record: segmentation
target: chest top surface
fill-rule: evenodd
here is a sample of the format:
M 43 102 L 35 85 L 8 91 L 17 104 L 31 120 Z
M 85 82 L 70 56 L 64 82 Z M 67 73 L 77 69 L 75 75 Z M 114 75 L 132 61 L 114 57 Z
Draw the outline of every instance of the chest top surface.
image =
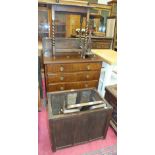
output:
M 89 62 L 87 63 L 92 62 L 102 62 L 103 60 L 101 57 L 96 55 L 96 56 L 88 58 L 86 58 L 84 59 L 79 56 L 60 56 L 53 58 L 55 57 L 44 57 L 44 64 L 48 64 L 61 63 L 78 63 L 76 62 L 81 63 Z

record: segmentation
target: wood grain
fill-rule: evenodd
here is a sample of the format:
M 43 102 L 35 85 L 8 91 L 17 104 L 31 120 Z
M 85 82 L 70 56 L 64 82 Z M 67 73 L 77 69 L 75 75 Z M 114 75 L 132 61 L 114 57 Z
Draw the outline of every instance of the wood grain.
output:
M 48 92 L 55 91 L 59 91 L 68 90 L 75 89 L 90 88 L 97 88 L 98 84 L 98 80 L 93 80 L 91 81 L 86 81 L 72 82 L 57 83 L 52 84 L 48 84 L 47 86 L 47 90 Z
M 52 74 L 54 73 L 50 74 L 51 73 L 47 74 L 47 80 L 48 84 L 50 83 L 65 82 L 70 82 L 83 81 L 98 80 L 100 75 L 100 71 L 83 71 L 85 72 L 81 72 L 67 73 L 60 73 Z
M 70 64 L 57 64 L 47 65 L 47 71 L 48 73 L 52 73 L 63 72 L 61 73 L 66 72 L 70 72 L 85 71 L 89 71 L 100 70 L 101 68 L 101 63 L 73 63 L 72 65 Z
M 112 86 L 107 86 L 105 89 L 105 98 L 109 104 L 113 107 L 112 117 L 111 122 L 112 126 L 117 133 L 117 85 L 110 85 Z
M 107 131 L 109 124 L 110 118 L 111 120 L 112 107 L 104 100 L 103 100 L 107 105 L 107 109 L 102 108 L 98 109 L 81 111 L 77 113 L 63 114 L 53 115 L 51 116 L 52 111 L 54 107 L 53 104 L 57 104 L 56 100 L 53 100 L 51 95 L 53 94 L 51 92 L 48 97 L 49 101 L 48 106 L 49 122 L 50 138 L 52 143 L 52 147 L 53 151 L 67 147 L 83 143 L 102 138 L 104 139 L 106 137 Z M 65 94 L 70 91 L 66 91 L 61 93 L 59 91 L 60 97 L 61 99 L 63 93 L 64 94 Z M 55 97 L 55 93 L 54 92 L 53 97 Z M 59 97 L 57 98 L 59 102 Z
M 85 59 L 81 58 L 82 57 L 78 54 L 74 55 L 68 54 L 70 55 L 62 55 L 65 54 L 60 52 L 60 56 L 54 57 L 56 58 L 52 57 L 46 57 L 42 58 L 44 59 L 44 64 L 51 64 L 70 63 L 70 64 L 75 63 L 87 63 L 85 62 L 89 63 L 96 62 L 94 63 L 99 62 L 101 63 L 103 60 L 103 58 L 97 55 L 96 55 L 93 57 L 89 57 Z

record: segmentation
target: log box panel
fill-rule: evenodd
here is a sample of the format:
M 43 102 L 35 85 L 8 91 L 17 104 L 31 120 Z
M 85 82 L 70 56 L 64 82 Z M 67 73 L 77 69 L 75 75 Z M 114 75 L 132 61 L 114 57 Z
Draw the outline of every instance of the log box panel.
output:
M 72 146 L 78 144 L 83 143 L 97 139 L 102 138 L 104 139 L 106 135 L 109 124 L 109 120 L 111 116 L 111 112 L 113 111 L 106 111 L 102 109 L 98 111 L 91 111 L 88 113 L 83 114 L 79 115 L 79 114 L 73 116 L 69 116 L 66 118 L 61 118 L 53 119 L 50 124 L 52 123 L 52 125 L 50 125 L 51 135 L 51 139 L 53 146 L 53 150 L 55 150 L 66 147 Z M 53 138 L 52 136 L 53 134 Z

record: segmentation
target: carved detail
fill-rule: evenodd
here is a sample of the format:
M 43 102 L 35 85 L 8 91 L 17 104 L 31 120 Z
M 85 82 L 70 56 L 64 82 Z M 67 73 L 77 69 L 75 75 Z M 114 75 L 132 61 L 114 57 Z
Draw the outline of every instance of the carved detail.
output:
M 55 20 L 52 20 L 52 46 L 53 52 L 53 56 L 55 56 Z
M 82 36 L 82 28 L 83 18 L 84 17 L 80 16 L 80 30 L 79 34 L 80 40 L 80 45 L 82 48 L 82 38 L 81 40 Z

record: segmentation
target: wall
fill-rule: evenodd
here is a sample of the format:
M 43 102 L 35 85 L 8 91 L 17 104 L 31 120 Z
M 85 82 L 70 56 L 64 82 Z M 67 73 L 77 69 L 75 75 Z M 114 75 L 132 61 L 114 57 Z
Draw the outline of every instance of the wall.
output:
M 112 0 L 110 0 L 98 0 L 98 3 L 103 4 L 108 4 L 106 3 Z

